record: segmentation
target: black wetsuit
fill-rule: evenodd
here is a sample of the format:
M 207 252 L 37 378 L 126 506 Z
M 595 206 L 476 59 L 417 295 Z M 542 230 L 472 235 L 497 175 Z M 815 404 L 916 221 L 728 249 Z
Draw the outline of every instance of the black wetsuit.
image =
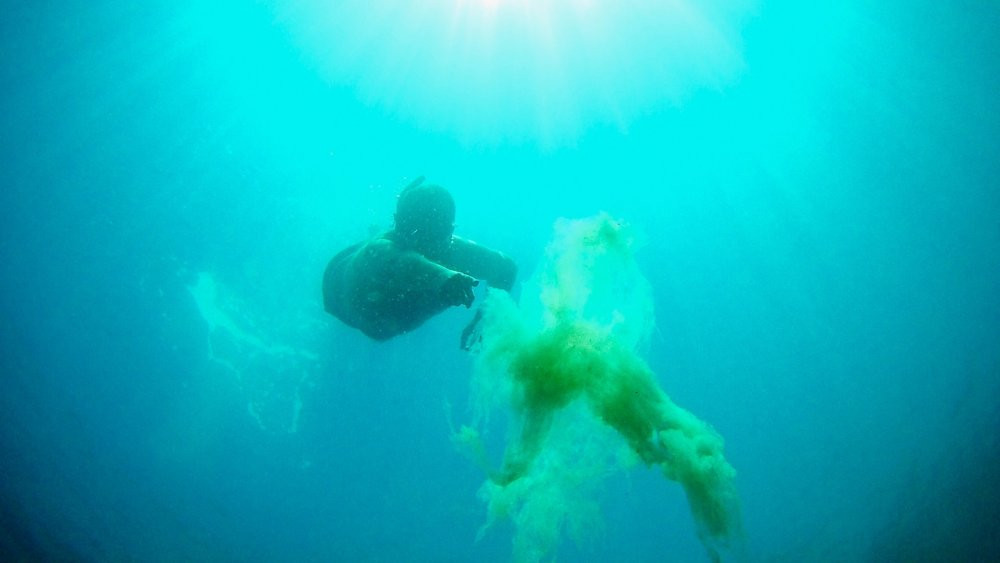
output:
M 447 280 L 459 272 L 487 282 L 489 286 L 510 291 L 516 275 L 516 265 L 510 258 L 501 253 L 456 236 L 440 258 L 432 261 L 418 252 L 403 248 L 387 233 L 372 240 L 350 246 L 339 253 L 329 262 L 324 275 L 323 288 L 325 310 L 350 326 L 357 328 L 373 339 L 384 340 L 413 329 L 450 306 L 442 294 L 442 288 Z

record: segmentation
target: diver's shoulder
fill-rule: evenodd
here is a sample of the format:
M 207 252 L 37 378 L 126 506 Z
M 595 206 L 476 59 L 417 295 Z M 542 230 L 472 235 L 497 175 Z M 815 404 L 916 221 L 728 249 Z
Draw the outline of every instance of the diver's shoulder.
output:
M 359 257 L 370 260 L 375 259 L 389 259 L 395 256 L 406 254 L 408 251 L 404 248 L 388 233 L 383 233 L 361 243 L 358 253 Z

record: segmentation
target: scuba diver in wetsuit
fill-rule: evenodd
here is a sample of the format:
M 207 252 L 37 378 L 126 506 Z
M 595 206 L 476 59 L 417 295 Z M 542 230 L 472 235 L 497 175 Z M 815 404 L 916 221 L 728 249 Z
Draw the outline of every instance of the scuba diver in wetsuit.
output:
M 375 340 L 383 341 L 416 328 L 428 319 L 450 307 L 461 305 L 470 308 L 475 298 L 474 289 L 482 279 L 492 288 L 511 291 L 518 270 L 513 260 L 501 253 L 454 235 L 455 203 L 450 193 L 441 186 L 424 184 L 421 176 L 401 191 L 398 198 L 393 229 L 368 240 L 354 244 L 338 253 L 328 264 L 323 279 L 324 306 L 326 311 Z M 473 345 L 481 313 L 480 309 L 462 333 L 461 345 L 466 350 Z

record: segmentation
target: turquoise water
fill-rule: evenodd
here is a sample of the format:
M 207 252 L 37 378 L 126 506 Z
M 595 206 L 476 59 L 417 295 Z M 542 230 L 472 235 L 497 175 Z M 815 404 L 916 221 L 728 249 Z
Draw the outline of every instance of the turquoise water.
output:
M 777 561 L 989 560 L 996 558 L 1000 408 L 1000 251 L 998 7 L 990 2 L 591 1 L 206 2 L 37 2 L 8 7 L 0 25 L 3 101 L 0 147 L 0 351 L 5 384 L 0 397 L 0 557 L 14 560 L 503 561 L 511 559 L 515 522 L 499 522 L 476 538 L 488 515 L 477 493 L 486 475 L 451 444 L 449 424 L 468 420 L 474 359 L 457 347 L 468 311 L 450 310 L 413 333 L 378 345 L 323 314 L 319 285 L 325 263 L 339 249 L 390 225 L 395 194 L 418 174 L 449 188 L 458 202 L 457 233 L 510 254 L 526 282 L 540 265 L 556 219 L 588 217 L 606 210 L 639 233 L 638 266 L 652 287 L 656 327 L 642 353 L 661 389 L 724 436 L 726 457 L 736 470 L 744 531 L 722 560 Z M 600 514 L 575 534 L 567 525 L 546 555 L 566 561 L 706 561 L 680 486 L 641 466 L 613 472 L 581 493 Z M 494 464 L 502 456 L 505 422 L 498 419 L 485 445 Z

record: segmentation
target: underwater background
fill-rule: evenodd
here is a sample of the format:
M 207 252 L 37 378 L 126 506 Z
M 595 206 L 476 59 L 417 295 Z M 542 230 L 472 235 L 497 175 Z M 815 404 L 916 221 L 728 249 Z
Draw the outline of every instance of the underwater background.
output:
M 0 211 L 0 559 L 27 561 L 508 561 L 516 524 L 499 521 L 476 539 L 488 516 L 478 492 L 487 475 L 453 446 L 451 425 L 467 420 L 474 357 L 458 348 L 458 335 L 472 312 L 451 309 L 412 333 L 375 343 L 323 313 L 319 280 L 335 252 L 390 225 L 397 191 L 420 174 L 452 191 L 458 205 L 456 233 L 511 255 L 526 282 L 540 266 L 555 220 L 607 213 L 631 225 L 641 240 L 634 258 L 652 290 L 656 326 L 642 352 L 663 391 L 719 432 L 736 475 L 744 532 L 724 561 L 985 561 L 1000 558 L 1000 102 L 1000 4 L 989 1 L 581 0 L 273 1 L 9 2 L 0 21 Z M 604 477 L 589 493 L 602 514 L 589 527 L 565 532 L 544 557 L 568 561 L 707 561 L 681 487 L 642 465 Z M 487 452 L 495 464 L 504 449 L 502 425 Z

